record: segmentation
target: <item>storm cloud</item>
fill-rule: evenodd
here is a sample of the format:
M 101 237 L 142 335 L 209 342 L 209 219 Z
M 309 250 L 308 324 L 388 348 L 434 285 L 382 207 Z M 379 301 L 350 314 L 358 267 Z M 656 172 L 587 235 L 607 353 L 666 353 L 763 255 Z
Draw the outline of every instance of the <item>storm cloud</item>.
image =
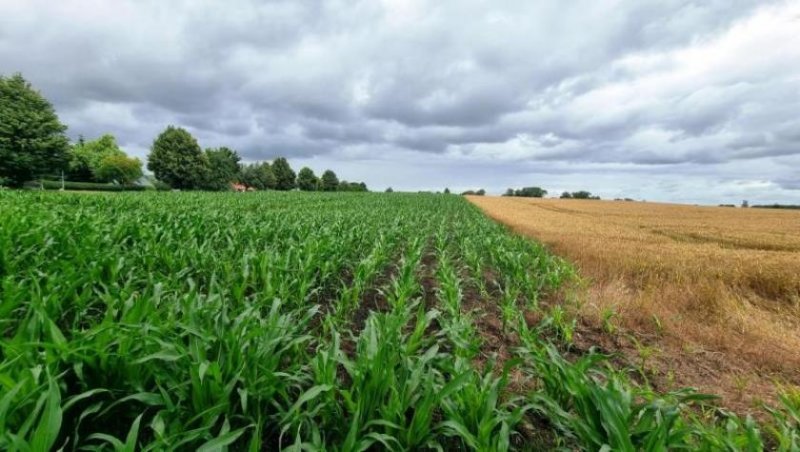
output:
M 800 1 L 733 0 L 640 2 L 635 0 L 517 1 L 384 0 L 380 1 L 251 0 L 211 1 L 0 1 L 0 75 L 21 72 L 54 103 L 72 137 L 113 133 L 130 153 L 144 157 L 155 136 L 169 123 L 187 127 L 205 147 L 229 145 L 250 161 L 286 156 L 295 166 L 308 165 L 318 171 L 331 167 L 344 179 L 364 180 L 374 189 L 461 189 L 482 187 L 497 194 L 509 186 L 540 185 L 552 191 L 588 189 L 605 196 L 706 203 L 752 201 L 800 203 Z

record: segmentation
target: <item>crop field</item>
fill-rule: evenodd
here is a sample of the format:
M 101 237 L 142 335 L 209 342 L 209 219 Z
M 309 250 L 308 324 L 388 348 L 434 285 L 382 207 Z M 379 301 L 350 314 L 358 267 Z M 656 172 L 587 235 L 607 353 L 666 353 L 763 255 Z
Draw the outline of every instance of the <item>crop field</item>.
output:
M 571 313 L 569 295 L 579 278 L 571 265 L 528 238 L 510 232 L 460 196 L 426 194 L 268 193 L 116 193 L 95 195 L 0 191 L 0 450 L 298 450 L 623 450 L 798 450 L 800 446 L 800 393 L 787 388 L 766 418 L 756 421 L 717 408 L 714 400 L 690 390 L 655 391 L 642 369 L 621 367 L 603 354 L 576 346 L 578 321 Z M 761 279 L 765 292 L 785 282 Z M 772 300 L 788 307 L 793 302 L 789 297 Z M 788 234 L 781 246 L 795 246 Z
M 786 385 L 800 385 L 800 212 L 763 209 L 742 209 L 631 202 L 472 197 L 471 201 L 516 231 L 539 239 L 557 254 L 571 260 L 590 282 L 589 300 L 579 308 L 584 321 L 595 328 L 615 331 L 618 337 L 633 332 L 643 344 L 609 343 L 608 348 L 626 351 L 637 359 L 643 348 L 652 355 L 652 367 L 679 384 L 694 386 L 723 395 L 728 405 L 743 411 L 757 409 L 761 400 L 769 400 Z

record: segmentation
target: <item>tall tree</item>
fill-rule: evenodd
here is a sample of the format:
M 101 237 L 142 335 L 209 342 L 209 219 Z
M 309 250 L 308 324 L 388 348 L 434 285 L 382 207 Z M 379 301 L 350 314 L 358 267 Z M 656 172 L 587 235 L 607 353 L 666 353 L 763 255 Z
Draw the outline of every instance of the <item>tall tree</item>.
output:
M 132 184 L 142 176 L 142 163 L 139 159 L 129 157 L 124 154 L 111 155 L 107 156 L 101 161 L 94 177 L 99 181 L 104 182 L 110 182 L 114 181 L 123 184 Z
M 276 180 L 269 163 L 264 162 L 262 163 L 256 163 L 248 165 L 242 165 L 239 178 L 240 182 L 248 187 L 254 188 L 260 190 L 274 189 L 276 185 Z
M 311 169 L 307 167 L 303 167 L 298 173 L 297 178 L 297 185 L 300 190 L 307 191 L 313 191 L 317 190 L 319 184 L 319 180 Z
M 9 77 L 0 77 L 0 179 L 4 179 L 9 186 L 20 186 L 25 182 L 48 173 L 53 174 L 65 168 L 69 143 L 65 134 L 66 128 L 59 120 L 52 105 L 19 74 Z
M 204 186 L 205 189 L 220 191 L 229 189 L 231 183 L 238 178 L 240 169 L 239 164 L 240 158 L 237 152 L 225 147 L 221 147 L 216 149 L 206 149 L 205 155 L 209 165 L 207 176 Z
M 276 180 L 276 190 L 292 190 L 296 184 L 296 175 L 285 158 L 279 157 L 272 163 L 271 167 Z
M 108 157 L 116 156 L 119 157 L 126 157 L 125 153 L 121 150 L 117 144 L 114 136 L 109 134 L 105 134 L 96 140 L 85 141 L 82 137 L 78 142 L 69 149 L 68 176 L 70 180 L 92 182 L 102 182 L 105 178 L 98 174 L 101 166 L 101 162 Z
M 190 189 L 199 188 L 206 179 L 208 170 L 208 160 L 195 139 L 188 131 L 179 127 L 170 126 L 155 139 L 148 157 L 148 167 L 155 175 L 157 179 L 168 184 L 173 188 L 184 189 Z
M 332 170 L 326 170 L 323 174 L 321 178 L 321 189 L 324 191 L 335 191 L 338 189 L 339 183 L 338 177 L 336 175 Z

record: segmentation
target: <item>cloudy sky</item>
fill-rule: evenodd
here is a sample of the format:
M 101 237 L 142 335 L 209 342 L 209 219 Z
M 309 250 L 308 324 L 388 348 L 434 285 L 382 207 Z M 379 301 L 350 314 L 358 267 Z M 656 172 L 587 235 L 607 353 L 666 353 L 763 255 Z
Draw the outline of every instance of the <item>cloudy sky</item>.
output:
M 734 0 L 521 0 L 211 1 L 153 1 L 0 0 L 0 75 L 21 72 L 52 101 L 72 137 L 113 133 L 127 152 L 144 158 L 155 136 L 169 123 L 189 128 L 203 147 L 228 145 L 250 161 L 285 155 L 296 168 L 307 165 L 318 171 L 331 167 L 344 179 L 363 180 L 373 189 L 462 189 L 482 187 L 497 194 L 506 188 L 539 184 L 552 192 L 587 189 L 606 197 L 628 196 L 640 199 L 702 203 L 778 201 L 800 203 L 800 1 Z

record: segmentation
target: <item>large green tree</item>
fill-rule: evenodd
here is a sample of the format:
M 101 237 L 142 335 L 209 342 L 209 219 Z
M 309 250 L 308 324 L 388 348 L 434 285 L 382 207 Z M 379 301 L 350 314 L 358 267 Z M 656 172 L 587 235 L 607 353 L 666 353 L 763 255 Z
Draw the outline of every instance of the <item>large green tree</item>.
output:
M 100 163 L 95 175 L 97 180 L 103 182 L 115 182 L 127 185 L 132 184 L 142 177 L 142 163 L 139 159 L 129 157 L 124 154 L 119 155 L 110 155 L 105 157 Z
M 238 179 L 240 170 L 239 164 L 240 158 L 237 152 L 226 147 L 222 147 L 215 149 L 207 149 L 205 153 L 209 166 L 206 180 L 203 187 L 210 190 L 215 190 L 220 191 L 229 189 L 232 182 Z
M 314 173 L 311 169 L 307 167 L 303 167 L 298 173 L 297 178 L 297 185 L 300 190 L 305 191 L 314 191 L 318 189 L 319 181 Z
M 276 190 L 292 190 L 296 184 L 296 175 L 285 158 L 279 157 L 271 165 L 276 181 Z
M 170 126 L 156 138 L 151 148 L 147 166 L 155 175 L 157 179 L 177 189 L 191 189 L 200 188 L 207 177 L 209 166 L 208 160 L 195 139 L 188 131 L 179 127 Z
M 254 188 L 258 190 L 263 190 L 274 189 L 277 183 L 271 167 L 267 162 L 242 165 L 240 170 L 239 181 L 240 182 L 248 187 Z
M 68 172 L 68 178 L 74 181 L 97 182 L 105 182 L 107 178 L 99 175 L 101 163 L 106 158 L 114 156 L 127 158 L 125 153 L 119 147 L 114 136 L 109 134 L 105 134 L 96 140 L 84 141 L 82 137 L 78 142 L 71 147 L 69 151 Z
M 339 182 L 338 178 L 335 173 L 331 170 L 326 170 L 323 174 L 321 178 L 321 189 L 324 191 L 336 191 L 339 186 Z
M 8 77 L 0 77 L 0 182 L 19 187 L 25 182 L 42 175 L 53 174 L 63 170 L 66 164 L 69 141 L 65 135 L 66 127 L 59 120 L 52 105 L 19 74 Z

